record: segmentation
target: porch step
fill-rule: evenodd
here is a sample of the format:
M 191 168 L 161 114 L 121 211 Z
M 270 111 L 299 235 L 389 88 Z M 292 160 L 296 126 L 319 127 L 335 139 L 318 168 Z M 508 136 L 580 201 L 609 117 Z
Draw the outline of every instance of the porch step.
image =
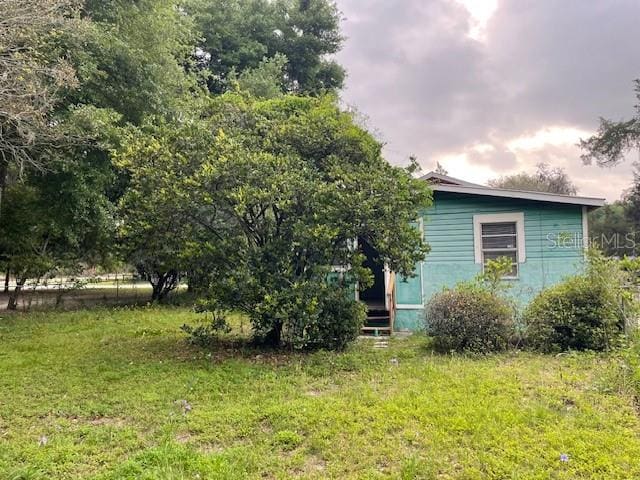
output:
M 382 327 L 384 326 L 379 327 L 371 326 L 363 326 L 360 332 L 364 335 L 383 336 L 391 336 L 391 326 Z
M 369 305 L 368 314 L 364 325 L 361 330 L 362 335 L 385 336 L 391 335 L 392 330 L 389 311 L 378 305 Z

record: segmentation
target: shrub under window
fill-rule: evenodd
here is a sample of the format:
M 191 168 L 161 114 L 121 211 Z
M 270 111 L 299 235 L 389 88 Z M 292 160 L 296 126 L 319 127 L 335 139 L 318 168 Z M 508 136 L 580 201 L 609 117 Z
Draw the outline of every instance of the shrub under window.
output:
M 513 331 L 513 309 L 507 302 L 488 289 L 474 284 L 462 284 L 453 289 L 444 291 L 433 296 L 426 309 L 426 329 L 428 334 L 433 337 L 436 350 L 443 352 L 453 351 L 486 353 L 504 350 L 508 347 Z

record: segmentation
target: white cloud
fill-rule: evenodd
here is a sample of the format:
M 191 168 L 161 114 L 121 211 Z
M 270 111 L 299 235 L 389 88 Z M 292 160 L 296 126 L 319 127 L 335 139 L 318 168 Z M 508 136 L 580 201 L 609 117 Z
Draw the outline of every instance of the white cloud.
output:
M 435 160 L 447 171 L 450 176 L 465 180 L 473 179 L 474 183 L 484 184 L 496 176 L 495 171 L 488 166 L 480 164 L 471 160 L 467 153 L 441 155 Z
M 489 21 L 495 12 L 498 6 L 498 0 L 453 0 L 465 6 L 471 17 L 470 26 L 468 32 L 468 36 L 475 40 L 482 41 L 486 39 L 486 29 Z
M 581 138 L 588 138 L 593 132 L 587 131 L 571 127 L 549 126 L 541 129 L 530 135 L 523 135 L 507 142 L 506 146 L 509 150 L 516 151 L 520 150 L 529 151 L 539 150 L 550 146 L 577 145 Z

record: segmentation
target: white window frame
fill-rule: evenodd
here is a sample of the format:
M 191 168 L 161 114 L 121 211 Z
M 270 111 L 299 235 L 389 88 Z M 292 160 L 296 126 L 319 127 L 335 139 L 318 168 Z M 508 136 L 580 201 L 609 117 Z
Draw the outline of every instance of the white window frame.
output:
M 473 216 L 474 232 L 474 251 L 475 263 L 484 266 L 482 242 L 482 225 L 493 223 L 514 223 L 516 224 L 517 264 L 525 263 L 526 259 L 525 231 L 524 224 L 524 212 L 514 212 L 512 213 L 480 214 Z M 504 278 L 518 278 L 520 270 L 518 267 L 518 276 L 508 276 Z

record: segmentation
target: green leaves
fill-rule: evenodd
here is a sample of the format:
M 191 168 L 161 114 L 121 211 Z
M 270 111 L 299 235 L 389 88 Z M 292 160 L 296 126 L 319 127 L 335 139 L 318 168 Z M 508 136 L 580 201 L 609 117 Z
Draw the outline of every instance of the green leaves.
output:
M 198 63 L 210 72 L 208 84 L 210 91 L 217 94 L 233 89 L 237 74 L 242 85 L 255 95 L 267 98 L 274 97 L 279 86 L 282 93 L 286 92 L 313 95 L 334 91 L 341 87 L 345 76 L 344 71 L 338 64 L 325 58 L 340 49 L 343 39 L 340 33 L 340 15 L 334 3 L 327 0 L 279 0 L 275 1 L 257 0 L 188 0 L 184 8 L 202 34 L 203 40 L 199 47 Z M 279 74 L 276 82 L 265 82 L 266 77 L 274 78 L 272 74 Z M 286 64 L 281 63 L 282 58 L 287 58 Z
M 582 156 L 583 161 L 587 164 L 591 164 L 594 160 L 601 166 L 609 166 L 617 164 L 624 159 L 624 155 L 630 150 L 637 149 L 640 145 L 640 107 L 636 104 L 636 115 L 632 119 L 620 121 L 613 121 L 602 118 L 600 120 L 600 126 L 597 133 L 586 140 L 580 140 L 580 146 L 585 152 Z M 635 87 L 636 97 L 640 99 L 640 80 L 635 79 Z
M 356 334 L 362 317 L 351 294 L 354 280 L 366 285 L 371 273 L 361 267 L 363 258 L 352 246 L 354 238 L 365 238 L 394 270 L 410 275 L 427 250 L 417 229 L 410 226 L 431 197 L 423 183 L 413 179 L 405 170 L 388 165 L 380 155 L 380 145 L 365 131 L 357 127 L 352 116 L 340 110 L 334 97 L 310 98 L 288 96 L 260 101 L 242 94 L 224 94 L 203 109 L 190 112 L 189 121 L 168 123 L 130 131 L 114 160 L 131 175 L 130 188 L 121 203 L 122 237 L 130 262 L 158 270 L 200 271 L 202 284 L 225 308 L 244 310 L 251 318 L 257 334 L 279 344 L 281 337 L 294 346 L 337 345 Z M 342 266 L 346 270 L 342 280 L 329 284 L 328 277 L 334 266 Z M 343 340 L 335 340 L 333 324 L 345 326 Z
M 588 350 L 602 351 L 614 347 L 624 332 L 626 322 L 625 302 L 630 313 L 637 313 L 637 307 L 625 287 L 629 279 L 628 273 L 623 270 L 625 264 L 620 265 L 617 260 L 605 257 L 597 251 L 590 249 L 585 273 L 568 278 L 563 282 L 542 291 L 530 304 L 524 313 L 527 330 L 527 339 L 532 346 L 543 351 Z

